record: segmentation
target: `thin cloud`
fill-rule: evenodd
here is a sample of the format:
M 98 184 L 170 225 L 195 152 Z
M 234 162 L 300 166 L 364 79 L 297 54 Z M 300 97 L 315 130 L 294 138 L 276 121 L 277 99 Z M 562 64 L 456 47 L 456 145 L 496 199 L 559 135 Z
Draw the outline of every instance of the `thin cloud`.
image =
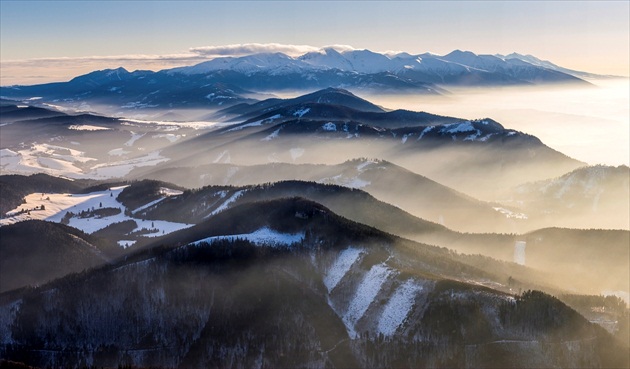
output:
M 247 43 L 216 46 L 206 46 L 189 48 L 188 52 L 161 55 L 143 54 L 112 55 L 69 57 L 53 57 L 16 60 L 0 60 L 2 71 L 0 75 L 0 85 L 31 84 L 61 81 L 68 80 L 78 75 L 88 73 L 95 70 L 108 69 L 123 67 L 131 71 L 139 69 L 159 70 L 192 65 L 218 57 L 248 55 L 258 53 L 271 53 L 280 52 L 295 58 L 308 52 L 318 51 L 324 48 L 332 48 L 340 52 L 356 49 L 350 45 L 329 45 L 322 47 L 273 43 Z
M 279 52 L 293 57 L 302 55 L 309 52 L 319 51 L 323 47 L 318 47 L 309 45 L 298 45 L 274 43 L 247 43 L 243 44 L 235 44 L 215 46 L 210 46 L 194 47 L 189 49 L 190 52 L 209 57 L 232 56 L 241 56 L 259 53 L 275 53 Z M 329 45 L 324 48 L 332 48 L 338 51 L 354 50 L 353 46 L 345 45 Z
M 38 58 L 18 60 L 3 60 L 1 64 L 30 64 L 53 63 L 83 62 L 106 61 L 169 61 L 192 60 L 205 60 L 206 58 L 197 54 L 189 53 L 184 54 L 151 55 L 136 54 L 126 55 L 96 56 L 66 57 L 58 57 Z
M 190 48 L 189 51 L 200 55 L 211 56 L 240 56 L 259 53 L 274 53 L 278 52 L 293 56 L 301 55 L 308 52 L 320 50 L 320 48 L 307 45 L 293 45 L 274 43 L 267 43 L 263 44 L 259 43 L 247 43 L 245 44 L 237 44 L 214 46 L 206 46 Z
M 349 45 L 338 44 L 335 44 L 331 45 L 327 45 L 321 48 L 331 48 L 339 52 L 349 51 L 358 50 L 354 47 Z

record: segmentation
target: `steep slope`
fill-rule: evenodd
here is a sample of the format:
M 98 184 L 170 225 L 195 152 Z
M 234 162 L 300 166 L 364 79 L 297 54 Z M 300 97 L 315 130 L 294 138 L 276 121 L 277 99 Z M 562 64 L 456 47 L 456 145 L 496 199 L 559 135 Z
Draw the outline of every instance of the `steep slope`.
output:
M 214 218 L 231 209 L 260 201 L 277 200 L 298 196 L 314 201 L 353 221 L 372 226 L 392 234 L 470 254 L 479 254 L 506 261 L 512 261 L 535 268 L 544 274 L 547 280 L 561 286 L 586 293 L 616 293 L 629 289 L 627 282 L 630 231 L 581 230 L 559 229 L 555 232 L 547 229 L 525 234 L 460 233 L 435 223 L 418 218 L 392 205 L 379 201 L 362 190 L 312 182 L 290 181 L 269 184 L 242 186 L 210 186 L 199 189 L 182 191 L 167 183 L 144 180 L 124 186 L 101 185 L 83 190 L 84 194 L 62 194 L 48 193 L 46 199 L 37 193 L 27 197 L 26 209 L 36 208 L 29 213 L 12 213 L 10 218 L 3 219 L 0 224 L 33 219 L 46 219 L 70 225 L 133 250 L 144 247 L 179 229 L 185 229 Z M 417 190 L 436 202 L 436 206 L 444 202 L 444 210 L 448 210 L 448 201 L 466 201 L 466 197 L 458 198 L 458 194 L 428 182 L 423 184 L 426 188 L 414 188 L 412 183 L 404 196 L 414 195 Z M 486 210 L 501 220 L 509 220 L 499 212 L 468 199 L 468 217 L 481 218 Z M 313 166 L 308 172 L 312 175 L 322 175 L 326 166 Z M 385 170 L 374 162 L 363 163 L 361 169 L 373 166 L 372 170 Z M 356 163 L 349 163 L 355 166 L 347 169 L 347 176 L 356 175 Z M 227 223 L 234 227 L 246 220 L 233 219 Z M 458 215 L 453 211 L 444 211 L 448 215 Z M 39 210 L 40 204 L 46 205 L 46 210 Z M 406 179 L 401 171 L 399 182 Z M 238 180 L 252 179 L 251 174 Z M 389 190 L 399 188 L 391 183 Z
M 552 149 L 533 136 L 504 127 L 492 119 L 467 120 L 409 112 L 361 112 L 351 107 L 368 103 L 343 90 L 328 89 L 293 99 L 268 101 L 257 107 L 240 105 L 220 114 L 239 114 L 241 122 L 176 143 L 163 151 L 163 155 L 173 159 L 169 166 L 185 166 L 215 163 L 235 163 L 241 165 L 251 165 L 275 162 L 330 164 L 357 157 L 369 157 L 387 160 L 434 179 L 469 195 L 495 201 L 498 191 L 528 181 L 548 178 L 562 174 L 579 167 L 582 163 Z M 304 105 L 300 101 L 329 101 L 327 95 L 334 95 L 333 104 L 315 102 Z
M 520 207 L 524 211 L 537 217 L 538 224 L 551 224 L 562 227 L 585 228 L 630 229 L 630 168 L 626 166 L 613 167 L 601 166 L 582 167 L 560 177 L 549 180 L 524 184 L 513 189 L 505 196 L 509 198 L 509 204 Z
M 316 204 L 296 198 L 241 206 L 220 214 L 197 227 L 169 236 L 181 246 L 153 247 L 116 264 L 81 275 L 68 277 L 36 289 L 0 295 L 0 351 L 3 357 L 33 365 L 75 365 L 187 367 L 227 366 L 246 367 L 257 365 L 280 367 L 313 366 L 347 367 L 436 366 L 487 366 L 530 367 L 534 366 L 605 367 L 624 365 L 626 351 L 616 344 L 613 337 L 555 299 L 540 292 L 528 292 L 515 299 L 499 291 L 448 279 L 491 280 L 498 277 L 463 262 L 468 259 L 442 249 L 400 241 L 368 227 L 348 222 Z M 261 228 L 273 238 L 259 238 Z M 299 241 L 287 236 L 304 232 Z
M 220 136 L 212 135 L 200 136 L 185 143 L 174 145 L 164 152 L 174 159 L 173 163 L 177 165 L 199 165 L 213 163 L 234 163 L 242 165 L 252 165 L 278 161 L 282 162 L 331 164 L 357 157 L 375 157 L 390 161 L 475 197 L 493 200 L 500 189 L 517 185 L 533 178 L 542 179 L 560 175 L 583 164 L 547 147 L 534 137 L 508 130 L 495 134 L 473 128 L 450 133 L 457 128 L 439 127 L 431 135 L 422 135 L 423 131 L 433 127 L 402 129 L 395 132 L 354 122 L 327 122 L 304 120 L 276 123 L 274 119 L 253 123 L 245 132 L 234 130 Z M 481 123 L 461 123 L 466 127 L 477 127 Z M 483 132 L 478 137 L 475 132 Z
M 525 182 L 557 176 L 584 165 L 548 147 L 535 137 L 504 127 L 492 119 L 466 120 L 414 112 L 396 111 L 388 112 L 344 90 L 326 89 L 292 99 L 264 101 L 257 106 L 239 104 L 232 112 L 244 119 L 254 114 L 244 122 L 226 127 L 212 123 L 195 122 L 189 123 L 161 122 L 108 118 L 86 114 L 21 121 L 2 127 L 8 138 L 2 142 L 2 169 L 9 173 L 25 173 L 42 172 L 73 178 L 118 178 L 126 176 L 134 168 L 169 162 L 170 167 L 234 162 L 240 165 L 261 164 L 275 162 L 331 164 L 358 157 L 374 157 L 390 161 L 438 181 L 461 192 L 493 202 L 499 190 L 512 187 Z
M 424 112 L 415 112 L 404 110 L 398 110 L 383 112 L 362 111 L 348 107 L 341 102 L 308 102 L 287 105 L 282 103 L 269 105 L 265 104 L 263 108 L 255 110 L 252 106 L 237 106 L 225 111 L 220 111 L 214 116 L 226 118 L 227 114 L 245 112 L 229 120 L 235 122 L 241 122 L 241 126 L 268 119 L 292 118 L 297 117 L 301 119 L 328 121 L 359 121 L 363 123 L 384 128 L 423 127 L 442 123 L 446 124 L 466 121 L 461 119 L 436 115 Z M 228 129 L 240 126 L 236 125 Z
M 241 104 L 220 110 L 216 113 L 216 117 L 226 116 L 236 116 L 233 121 L 242 121 L 254 117 L 269 113 L 271 111 L 283 109 L 292 109 L 296 111 L 302 111 L 300 117 L 308 113 L 304 108 L 300 109 L 299 106 L 306 104 L 315 104 L 338 105 L 360 112 L 365 112 L 380 113 L 384 112 L 383 108 L 377 106 L 353 94 L 349 90 L 338 88 L 327 88 L 294 98 L 286 99 L 281 99 L 273 98 L 250 104 Z
M 363 190 L 380 200 L 394 205 L 420 218 L 445 225 L 451 229 L 468 232 L 516 232 L 527 229 L 527 220 L 504 214 L 494 209 L 500 205 L 483 202 L 447 187 L 430 179 L 383 160 L 355 159 L 340 164 L 324 165 L 276 163 L 248 166 L 229 164 L 211 164 L 195 167 L 184 165 L 177 167 L 166 165 L 162 168 L 150 168 L 134 171 L 131 178 L 153 178 L 175 183 L 190 188 L 195 188 L 210 185 L 242 185 L 257 184 L 287 180 L 302 180 L 333 184 Z
M 216 164 L 195 168 L 172 168 L 156 171 L 138 172 L 138 176 L 176 182 L 186 187 L 192 188 L 207 185 L 248 185 L 297 179 L 338 185 L 363 190 L 380 200 L 394 205 L 418 217 L 436 223 L 441 223 L 455 230 L 474 232 L 493 232 L 497 231 L 512 232 L 520 228 L 526 220 L 508 217 L 493 209 L 492 205 L 474 199 L 424 177 L 385 161 L 358 159 L 335 165 L 299 165 L 278 163 L 255 166 L 242 166 L 222 164 Z
M 0 292 L 31 285 L 36 286 L 71 273 L 81 272 L 85 269 L 105 264 L 115 257 L 121 254 L 121 249 L 102 240 L 89 236 L 78 230 L 61 224 L 33 220 L 0 227 L 0 288 Z
M 394 206 L 377 200 L 361 190 L 349 189 L 341 186 L 299 181 L 285 181 L 263 185 L 235 187 L 231 186 L 211 186 L 183 192 L 180 196 L 172 196 L 142 209 L 142 216 L 146 219 L 159 219 L 191 223 L 199 223 L 224 211 L 242 204 L 296 197 L 304 198 L 318 203 L 330 209 L 337 214 L 354 221 L 374 227 L 390 233 L 406 237 L 435 232 L 451 232 L 444 227 L 415 217 Z M 133 184 L 124 191 L 134 193 L 134 198 L 142 199 L 140 203 L 146 203 L 150 198 L 139 189 L 146 188 L 150 181 L 142 181 Z
M 582 71 L 573 70 L 559 66 L 546 60 L 542 60 L 532 55 L 525 55 L 517 53 L 512 53 L 507 55 L 502 55 L 498 54 L 496 56 L 509 62 L 524 62 L 533 65 L 542 67 L 548 69 L 557 71 L 575 76 L 579 78 L 598 78 L 615 77 L 613 76 L 607 76 L 599 75 Z

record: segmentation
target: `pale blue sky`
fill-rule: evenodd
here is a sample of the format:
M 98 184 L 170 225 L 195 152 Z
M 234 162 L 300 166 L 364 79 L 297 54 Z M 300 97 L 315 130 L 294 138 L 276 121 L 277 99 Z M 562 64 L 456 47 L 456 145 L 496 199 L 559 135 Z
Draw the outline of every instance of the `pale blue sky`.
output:
M 30 82 L 45 75 L 35 75 L 43 66 L 29 59 L 68 57 L 63 66 L 58 63 L 48 63 L 47 68 L 60 67 L 53 75 L 61 77 L 63 68 L 76 71 L 88 68 L 110 68 L 122 65 L 134 70 L 146 64 L 146 69 L 156 69 L 163 65 L 155 61 L 156 56 L 175 55 L 182 58 L 178 64 L 191 64 L 198 61 L 184 58 L 190 48 L 245 43 L 275 43 L 320 46 L 340 44 L 377 51 L 396 50 L 418 53 L 429 51 L 444 54 L 456 49 L 468 50 L 478 53 L 509 53 L 514 51 L 538 56 L 566 67 L 600 73 L 629 75 L 630 9 L 628 1 L 490 2 L 457 1 L 447 2 L 411 1 L 397 2 L 361 1 L 339 2 L 315 1 L 255 1 L 212 2 L 204 1 L 175 2 L 163 1 L 0 1 L 0 59 L 2 63 L 2 83 L 19 80 L 22 73 L 30 73 Z M 75 57 L 109 57 L 84 59 L 73 68 L 69 68 Z M 133 60 L 117 60 L 120 55 L 134 55 Z M 16 60 L 30 60 L 28 64 L 17 65 Z

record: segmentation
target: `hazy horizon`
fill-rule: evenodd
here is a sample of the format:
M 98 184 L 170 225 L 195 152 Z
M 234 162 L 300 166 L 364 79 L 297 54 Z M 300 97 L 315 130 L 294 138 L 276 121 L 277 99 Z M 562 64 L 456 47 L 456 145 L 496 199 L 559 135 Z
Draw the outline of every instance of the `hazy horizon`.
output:
M 143 69 L 155 70 L 195 64 L 219 56 L 233 56 L 243 52 L 239 46 L 266 45 L 269 51 L 309 50 L 329 45 L 343 45 L 380 52 L 403 51 L 415 54 L 430 52 L 443 55 L 455 49 L 466 50 L 479 54 L 530 54 L 566 68 L 600 74 L 630 76 L 630 8 L 628 2 L 436 2 L 362 2 L 334 2 L 334 11 L 320 2 L 156 2 L 134 1 L 125 2 L 1 1 L 0 6 L 0 85 L 29 84 L 63 81 L 94 70 L 124 67 L 130 70 Z
M 435 114 L 470 119 L 490 118 L 500 123 L 506 128 L 513 129 L 538 137 L 543 143 L 564 154 L 591 165 L 630 165 L 630 139 L 628 135 L 630 124 L 630 80 L 626 79 L 590 80 L 594 87 L 556 86 L 473 88 L 450 88 L 451 94 L 439 97 L 404 95 L 361 95 L 373 102 L 389 109 L 407 109 L 417 111 L 424 111 Z

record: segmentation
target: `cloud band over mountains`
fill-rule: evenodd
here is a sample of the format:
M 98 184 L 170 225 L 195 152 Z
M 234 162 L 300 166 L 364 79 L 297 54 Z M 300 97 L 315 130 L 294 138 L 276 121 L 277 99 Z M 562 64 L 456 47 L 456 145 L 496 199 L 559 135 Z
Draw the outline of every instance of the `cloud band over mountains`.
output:
M 241 56 L 259 53 L 282 53 L 292 56 L 297 56 L 324 48 L 332 48 L 338 51 L 355 50 L 351 45 L 327 45 L 322 47 L 274 43 L 244 43 L 224 45 L 192 47 L 187 52 L 161 55 L 146 54 L 113 55 L 97 56 L 57 57 L 15 60 L 5 60 L 1 62 L 3 72 L 0 81 L 0 85 L 24 84 L 24 85 L 67 80 L 75 76 L 79 73 L 86 73 L 98 69 L 116 68 L 122 66 L 129 70 L 145 69 L 156 70 L 164 69 L 195 64 L 218 57 L 235 56 Z
M 196 54 L 215 57 L 220 56 L 241 56 L 259 53 L 274 53 L 279 52 L 291 56 L 298 56 L 306 53 L 320 50 L 323 48 L 332 48 L 338 51 L 354 50 L 353 46 L 345 45 L 329 45 L 321 47 L 317 47 L 308 45 L 297 45 L 273 43 L 247 43 L 245 44 L 236 44 L 217 46 L 207 46 L 190 48 L 189 51 Z

